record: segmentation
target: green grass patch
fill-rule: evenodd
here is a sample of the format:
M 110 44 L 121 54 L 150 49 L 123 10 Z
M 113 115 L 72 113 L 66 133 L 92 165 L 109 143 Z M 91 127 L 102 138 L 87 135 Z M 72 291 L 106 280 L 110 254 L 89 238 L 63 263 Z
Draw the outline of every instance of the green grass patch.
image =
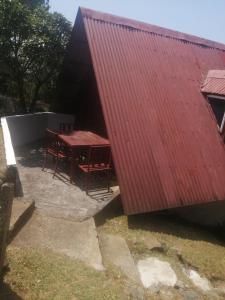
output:
M 88 267 L 81 262 L 72 260 L 67 257 L 55 254 L 49 251 L 40 251 L 29 249 L 23 249 L 12 247 L 8 247 L 8 257 L 10 270 L 6 275 L 4 279 L 6 285 L 15 293 L 25 300 L 27 299 L 32 300 L 36 299 L 40 300 L 44 299 L 49 300 L 62 300 L 66 299 L 70 300 L 81 299 L 86 300 L 93 299 L 97 300 L 108 299 L 131 299 L 124 289 L 124 280 L 115 272 L 100 272 Z

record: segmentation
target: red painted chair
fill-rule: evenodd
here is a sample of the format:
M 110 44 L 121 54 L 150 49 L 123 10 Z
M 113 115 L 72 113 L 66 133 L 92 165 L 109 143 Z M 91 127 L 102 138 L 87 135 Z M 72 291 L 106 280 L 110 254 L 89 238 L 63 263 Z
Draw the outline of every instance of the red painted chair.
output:
M 78 166 L 81 171 L 85 173 L 86 177 L 86 193 L 88 194 L 89 184 L 90 174 L 95 174 L 101 172 L 107 172 L 108 190 L 109 193 L 110 185 L 110 178 L 109 176 L 112 169 L 111 149 L 109 145 L 100 145 L 96 146 L 91 146 L 89 149 L 86 163 L 80 163 Z
M 58 169 L 58 165 L 59 161 L 66 160 L 70 158 L 69 152 L 63 143 L 60 142 L 58 138 L 58 133 L 55 132 L 50 130 L 51 129 L 46 129 L 45 139 L 44 156 L 44 160 L 42 168 L 43 171 L 46 167 L 47 161 L 47 157 L 50 156 L 55 160 L 54 170 L 53 177 L 54 177 Z
M 60 122 L 59 125 L 59 132 L 62 133 L 69 133 L 73 131 L 74 129 L 74 124 L 72 123 Z

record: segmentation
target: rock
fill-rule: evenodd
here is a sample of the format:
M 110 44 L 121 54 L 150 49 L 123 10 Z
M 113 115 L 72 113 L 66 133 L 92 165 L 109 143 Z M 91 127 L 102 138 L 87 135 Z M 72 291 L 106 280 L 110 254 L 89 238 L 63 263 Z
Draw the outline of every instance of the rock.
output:
M 207 278 L 203 277 L 202 277 L 194 270 L 190 270 L 192 269 L 184 271 L 186 274 L 193 283 L 194 285 L 200 289 L 205 292 L 208 292 L 212 290 L 212 287 L 210 283 Z
M 190 270 L 184 270 L 184 272 L 192 282 L 193 284 L 204 292 L 208 292 L 212 290 L 214 288 L 211 285 L 211 284 L 207 278 L 203 277 L 200 276 L 197 271 L 189 269 Z
M 130 279 L 134 282 L 138 284 L 141 284 L 140 277 L 132 256 L 126 242 L 122 237 L 108 234 L 100 233 L 99 236 L 99 243 L 102 255 L 103 261 L 103 263 L 106 267 L 108 264 L 112 264 L 120 268 L 123 273 Z
M 177 281 L 177 277 L 176 274 L 168 262 L 162 261 L 155 257 L 150 257 L 144 260 L 140 260 L 137 265 L 139 273 L 140 273 L 142 283 L 143 283 L 144 287 L 149 288 L 159 285 L 169 286 L 170 287 L 174 287 Z
M 146 247 L 150 250 L 155 250 L 162 251 L 164 250 L 162 244 L 153 236 L 146 236 L 143 240 L 144 243 Z
M 113 192 L 115 196 L 113 197 L 118 197 L 116 196 L 120 195 L 120 189 L 118 185 L 116 186 L 114 186 L 110 187 L 111 191 Z

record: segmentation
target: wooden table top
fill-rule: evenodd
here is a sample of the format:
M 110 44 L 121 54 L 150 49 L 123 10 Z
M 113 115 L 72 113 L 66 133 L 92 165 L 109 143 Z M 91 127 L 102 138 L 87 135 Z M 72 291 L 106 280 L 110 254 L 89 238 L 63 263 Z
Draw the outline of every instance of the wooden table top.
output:
M 59 134 L 58 136 L 60 140 L 61 140 L 70 147 L 92 146 L 99 145 L 110 145 L 109 140 L 98 135 L 90 131 L 73 131 L 72 133 L 66 134 Z

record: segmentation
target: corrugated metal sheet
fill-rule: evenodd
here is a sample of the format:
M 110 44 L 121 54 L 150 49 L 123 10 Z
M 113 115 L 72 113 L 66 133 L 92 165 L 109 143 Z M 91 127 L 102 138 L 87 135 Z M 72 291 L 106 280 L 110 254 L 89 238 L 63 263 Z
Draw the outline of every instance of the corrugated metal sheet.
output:
M 141 23 L 84 9 L 80 11 L 83 18 L 102 107 L 109 137 L 112 147 L 113 156 L 120 187 L 124 209 L 127 214 L 146 212 L 225 199 L 225 158 L 224 145 L 217 129 L 216 122 L 210 107 L 199 89 L 209 69 L 225 69 L 225 46 L 199 38 Z
M 225 94 L 225 70 L 210 70 L 208 73 L 206 78 L 202 86 L 201 91 L 204 93 L 220 95 L 224 96 Z

